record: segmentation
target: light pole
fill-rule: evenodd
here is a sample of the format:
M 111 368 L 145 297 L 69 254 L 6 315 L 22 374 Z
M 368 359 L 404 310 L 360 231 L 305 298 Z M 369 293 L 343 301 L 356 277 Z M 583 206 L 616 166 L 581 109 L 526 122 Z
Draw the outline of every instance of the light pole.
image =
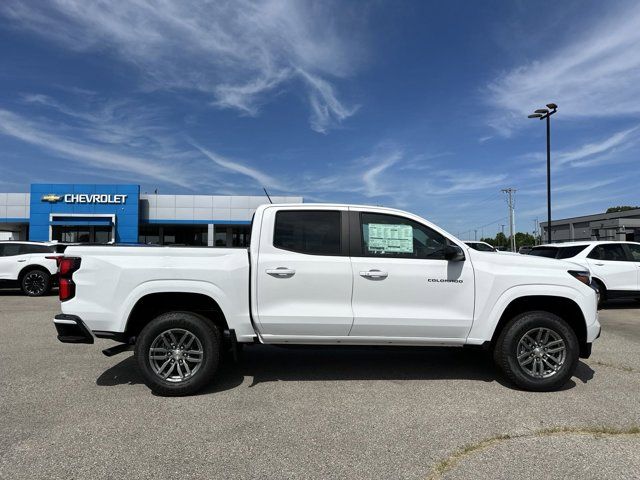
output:
M 548 108 L 535 110 L 533 114 L 529 115 L 528 118 L 538 118 L 542 120 L 546 119 L 546 129 L 547 151 L 547 208 L 548 212 L 547 219 L 547 235 L 548 243 L 551 243 L 551 159 L 550 136 L 550 116 L 557 112 L 557 105 L 554 103 L 550 103 L 545 106 Z

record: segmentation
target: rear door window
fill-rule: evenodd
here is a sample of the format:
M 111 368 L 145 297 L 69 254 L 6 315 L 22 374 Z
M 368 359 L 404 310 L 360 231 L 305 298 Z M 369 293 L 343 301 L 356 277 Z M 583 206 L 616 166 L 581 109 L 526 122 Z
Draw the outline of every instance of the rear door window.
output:
M 274 231 L 273 246 L 280 249 L 311 255 L 341 255 L 341 211 L 307 211 L 303 210 L 289 211 L 284 210 L 276 212 L 276 217 Z
M 632 261 L 636 262 L 640 262 L 640 245 L 632 244 L 626 244 L 629 249 L 631 254 L 632 260 Z
M 587 258 L 607 261 L 627 261 L 627 256 L 623 247 L 621 244 L 604 244 L 602 245 L 598 245 L 592 250 Z
M 20 254 L 33 254 L 52 253 L 53 250 L 51 246 L 45 245 L 22 244 L 20 247 Z

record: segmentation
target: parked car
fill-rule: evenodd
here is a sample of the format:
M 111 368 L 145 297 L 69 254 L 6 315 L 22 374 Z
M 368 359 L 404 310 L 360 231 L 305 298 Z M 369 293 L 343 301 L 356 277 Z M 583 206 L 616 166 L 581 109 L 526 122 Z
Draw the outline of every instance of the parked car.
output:
M 532 250 L 533 246 L 529 245 L 523 245 L 518 249 L 518 253 L 521 254 L 527 254 Z
M 496 248 L 489 244 L 485 242 L 479 241 L 465 241 L 464 243 L 470 247 L 476 250 L 481 251 L 491 252 L 495 252 L 499 251 Z
M 640 298 L 640 243 L 621 241 L 587 241 L 545 245 L 533 248 L 529 255 L 568 260 L 577 263 L 589 269 L 592 273 L 593 282 L 599 291 L 601 302 L 607 299 L 620 298 Z
M 21 241 L 0 241 L 0 284 L 7 286 L 18 285 L 27 296 L 41 296 L 49 292 L 56 280 L 57 270 L 56 257 L 60 257 L 67 245 L 48 243 Z
M 499 368 L 518 387 L 538 391 L 561 388 L 574 373 L 579 357 L 587 358 L 600 331 L 596 294 L 590 286 L 590 273 L 570 263 L 532 256 L 491 254 L 474 250 L 447 232 L 416 215 L 389 208 L 340 205 L 295 204 L 258 206 L 252 224 L 249 249 L 143 246 L 69 246 L 59 266 L 61 313 L 53 319 L 61 343 L 94 343 L 94 337 L 113 339 L 121 343 L 104 351 L 107 356 L 133 348 L 142 379 L 155 392 L 166 395 L 187 395 L 204 387 L 216 374 L 223 350 L 235 351 L 239 344 L 362 345 L 421 345 L 482 347 L 491 351 Z

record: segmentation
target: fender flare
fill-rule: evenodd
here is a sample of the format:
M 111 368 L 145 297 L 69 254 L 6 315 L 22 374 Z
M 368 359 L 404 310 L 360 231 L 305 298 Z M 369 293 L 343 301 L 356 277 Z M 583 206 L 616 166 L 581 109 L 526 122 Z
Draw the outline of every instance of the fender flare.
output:
M 225 318 L 228 318 L 227 312 L 228 308 L 226 296 L 222 290 L 214 284 L 205 281 L 195 280 L 151 280 L 141 284 L 131 291 L 122 304 L 118 312 L 119 324 L 119 331 L 125 331 L 131 312 L 137 303 L 144 297 L 151 294 L 166 293 L 184 293 L 201 294 L 210 298 L 218 304 Z
M 489 313 L 486 317 L 486 321 L 475 321 L 470 331 L 467 339 L 467 343 L 480 345 L 487 341 L 491 341 L 494 333 L 502 316 L 510 304 L 514 301 L 520 298 L 537 296 L 556 297 L 564 298 L 574 302 L 582 312 L 585 320 L 588 318 L 582 306 L 584 299 L 584 295 L 576 289 L 565 285 L 554 285 L 534 284 L 532 285 L 518 285 L 510 288 L 504 291 L 493 304 Z

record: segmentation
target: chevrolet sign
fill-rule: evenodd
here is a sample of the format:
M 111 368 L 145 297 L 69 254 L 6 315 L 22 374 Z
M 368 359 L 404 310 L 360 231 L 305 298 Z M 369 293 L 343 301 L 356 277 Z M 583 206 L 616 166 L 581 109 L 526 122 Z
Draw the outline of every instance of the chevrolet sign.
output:
M 124 204 L 128 195 L 124 194 L 64 194 L 64 203 L 88 203 L 111 204 Z
M 42 201 L 53 203 L 60 201 L 61 199 L 66 203 L 71 203 L 90 204 L 94 203 L 103 204 L 124 204 L 128 195 L 124 194 L 64 194 L 64 196 L 53 194 L 42 195 Z

